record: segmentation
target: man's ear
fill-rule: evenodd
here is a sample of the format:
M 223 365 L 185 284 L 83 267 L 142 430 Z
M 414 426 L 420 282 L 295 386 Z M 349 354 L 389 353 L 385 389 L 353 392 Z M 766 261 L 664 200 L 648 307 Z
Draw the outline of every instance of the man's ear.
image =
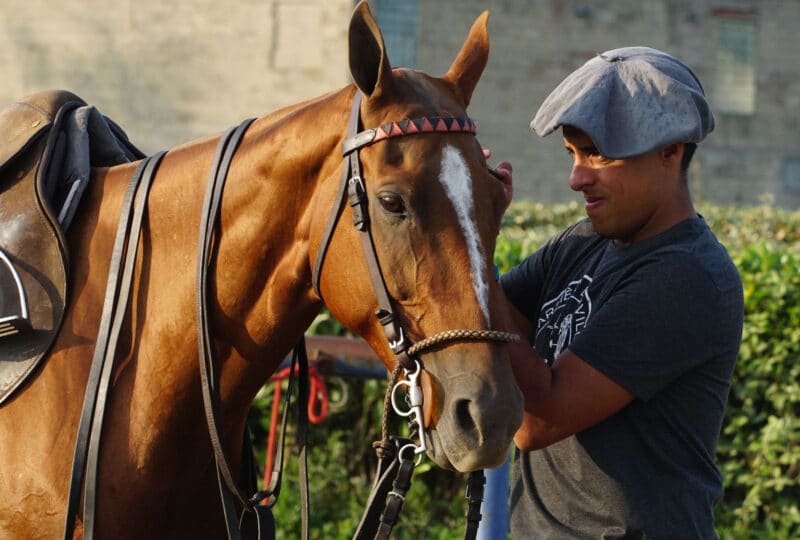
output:
M 660 156 L 665 166 L 670 167 L 674 166 L 679 168 L 683 154 L 685 150 L 685 145 L 681 142 L 674 143 L 664 148 L 660 151 Z

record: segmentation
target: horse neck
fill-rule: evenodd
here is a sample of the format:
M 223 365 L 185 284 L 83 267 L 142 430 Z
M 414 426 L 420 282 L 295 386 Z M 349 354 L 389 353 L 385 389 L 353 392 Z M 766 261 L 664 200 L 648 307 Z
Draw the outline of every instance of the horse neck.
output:
M 345 135 L 350 92 L 345 90 L 279 111 L 256 121 L 249 129 L 235 156 L 224 190 L 219 219 L 220 231 L 214 263 L 210 276 L 214 335 L 219 337 L 225 352 L 221 361 L 221 386 L 224 399 L 227 392 L 233 408 L 246 410 L 255 392 L 302 335 L 322 306 L 311 290 L 311 278 L 309 230 L 316 213 L 326 213 L 331 206 L 341 164 L 340 144 Z M 208 142 L 198 145 L 207 150 Z M 199 184 L 206 183 L 204 173 Z M 198 186 L 199 193 L 206 188 Z

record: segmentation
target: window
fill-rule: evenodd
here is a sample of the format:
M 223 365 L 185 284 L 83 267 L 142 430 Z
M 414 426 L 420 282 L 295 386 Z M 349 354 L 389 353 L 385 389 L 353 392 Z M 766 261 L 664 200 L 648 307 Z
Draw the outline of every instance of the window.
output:
M 717 16 L 718 28 L 718 44 L 716 62 L 715 95 L 715 106 L 718 111 L 740 114 L 752 114 L 755 110 L 756 88 L 755 44 L 756 32 L 755 13 L 723 10 L 711 13 Z
M 785 190 L 796 195 L 800 194 L 800 159 L 788 159 L 784 161 L 784 177 L 783 182 Z

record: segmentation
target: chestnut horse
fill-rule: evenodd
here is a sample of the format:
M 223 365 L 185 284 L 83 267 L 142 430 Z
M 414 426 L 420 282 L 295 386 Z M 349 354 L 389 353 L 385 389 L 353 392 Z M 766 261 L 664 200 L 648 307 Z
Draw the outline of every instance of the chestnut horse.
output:
M 325 304 L 337 319 L 365 339 L 390 370 L 397 362 L 375 313 L 378 304 L 356 232 L 346 209 L 333 230 L 319 280 L 320 297 L 312 285 L 312 271 L 330 211 L 334 211 L 351 101 L 361 91 L 360 119 L 366 128 L 401 120 L 447 116 L 462 117 L 488 58 L 487 13 L 478 18 L 448 72 L 439 79 L 409 69 L 391 69 L 378 26 L 363 2 L 355 11 L 350 24 L 349 66 L 356 84 L 259 118 L 249 127 L 232 162 L 221 205 L 209 290 L 209 306 L 216 352 L 223 448 L 243 484 L 242 434 L 253 397 Z M 198 373 L 198 345 L 195 300 L 198 232 L 205 182 L 219 136 L 182 145 L 167 152 L 153 180 L 136 265 L 129 309 L 118 347 L 106 410 L 98 469 L 96 535 L 100 538 L 222 538 L 225 528 Z M 414 342 L 451 329 L 500 330 L 513 327 L 491 268 L 495 240 L 507 202 L 503 184 L 489 172 L 478 140 L 469 132 L 437 131 L 383 140 L 359 150 L 373 238 L 387 288 L 407 339 Z M 102 308 L 109 261 L 124 193 L 136 163 L 96 169 L 67 238 L 71 261 L 71 298 L 56 342 L 47 361 L 26 386 L 0 408 L 0 538 L 56 538 L 63 534 L 72 458 Z M 425 430 L 429 457 L 440 466 L 467 471 L 501 464 L 521 419 L 522 404 L 504 343 L 486 341 L 449 343 L 422 353 Z M 79 519 L 75 537 L 83 535 Z

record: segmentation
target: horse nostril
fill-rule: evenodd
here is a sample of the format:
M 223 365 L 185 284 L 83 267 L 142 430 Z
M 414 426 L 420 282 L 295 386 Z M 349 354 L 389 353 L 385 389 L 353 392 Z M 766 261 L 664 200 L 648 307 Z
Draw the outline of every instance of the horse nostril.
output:
M 455 416 L 456 422 L 460 429 L 465 432 L 470 432 L 476 429 L 476 425 L 470 410 L 470 400 L 466 399 L 461 399 L 456 402 L 454 407 L 455 411 Z

